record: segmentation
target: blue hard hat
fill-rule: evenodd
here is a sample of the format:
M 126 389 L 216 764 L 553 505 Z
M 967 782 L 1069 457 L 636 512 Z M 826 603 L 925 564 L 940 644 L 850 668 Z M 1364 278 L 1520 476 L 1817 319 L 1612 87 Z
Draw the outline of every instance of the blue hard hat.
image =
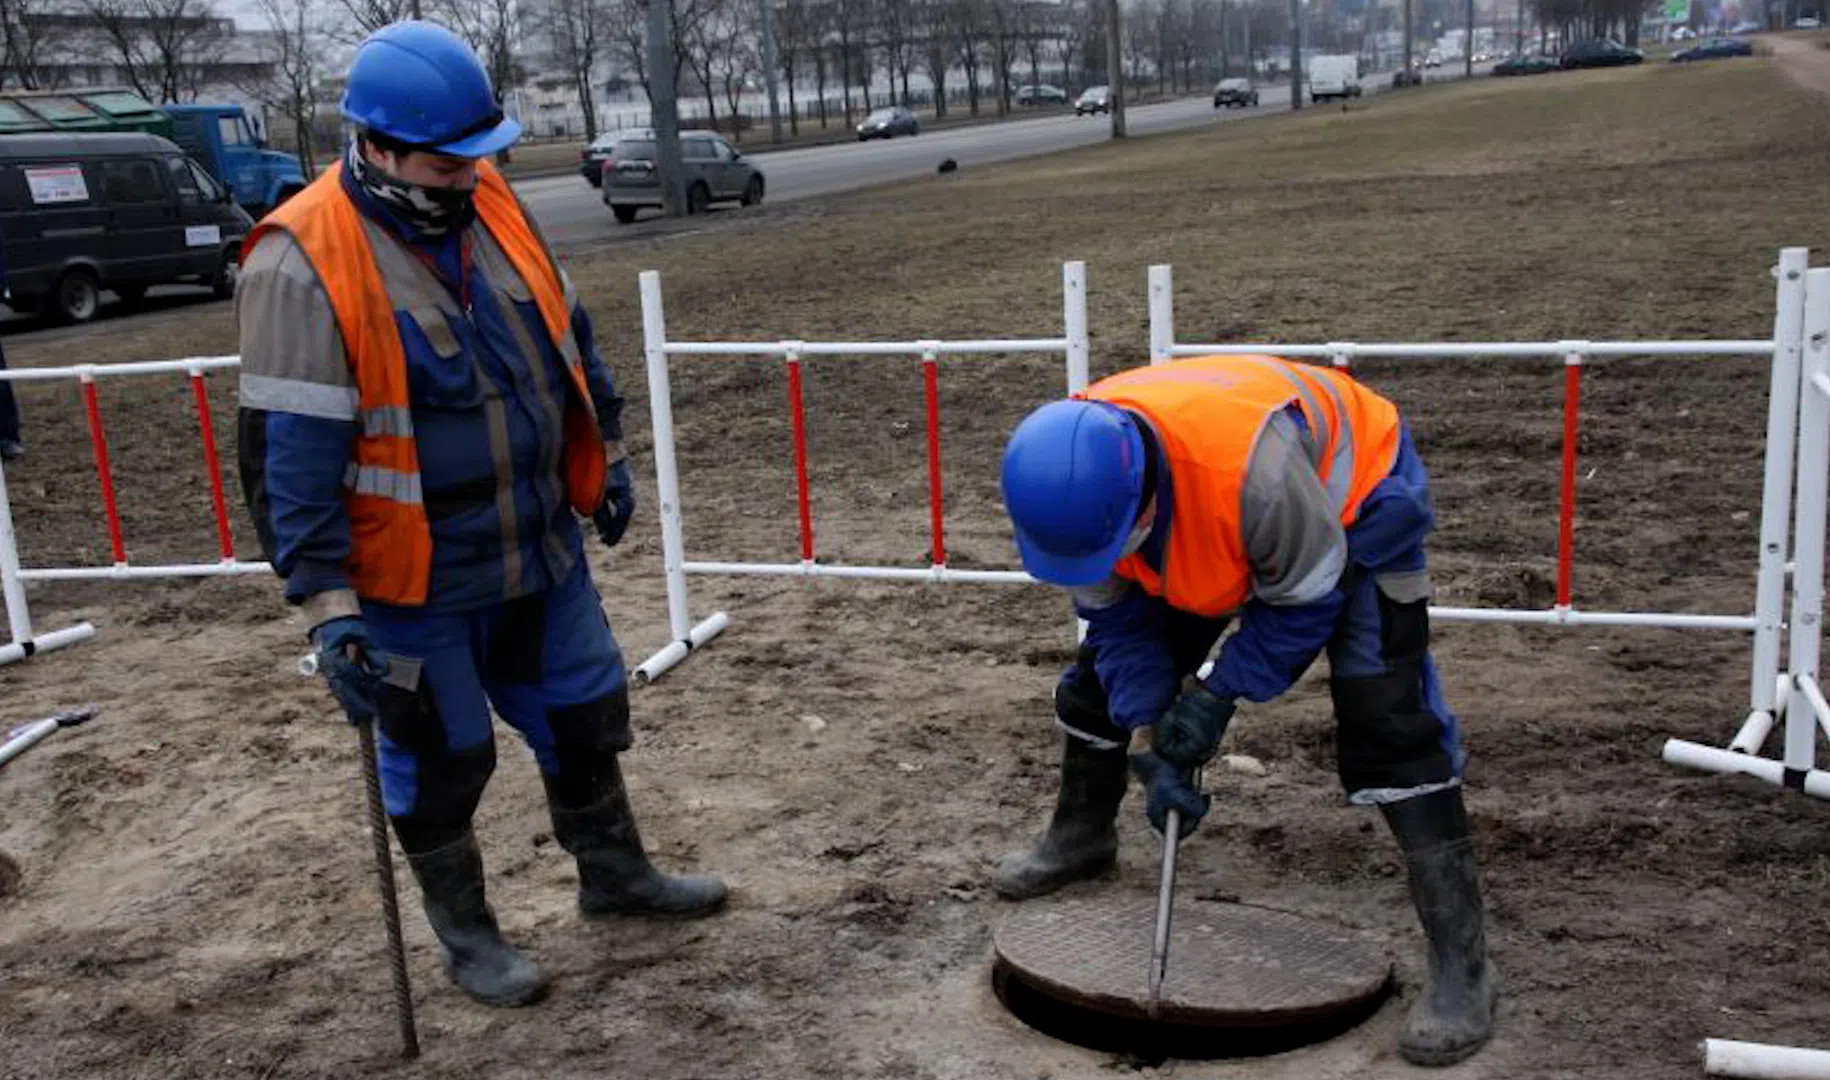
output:
M 503 150 L 517 140 L 522 130 L 518 122 L 505 116 L 493 93 L 487 72 L 473 50 L 453 32 L 430 22 L 407 20 L 374 30 L 359 46 L 352 62 L 342 106 L 343 115 L 358 127 L 431 152 L 463 158 L 482 158 Z
M 1096 584 L 1109 576 L 1120 559 L 1142 501 L 1146 470 L 1145 451 L 1141 433 L 1121 408 L 1101 402 L 1065 400 L 1041 406 L 1023 420 L 1012 435 L 1003 455 L 1001 485 L 1006 508 L 1013 522 L 1017 546 L 1026 571 L 1045 582 L 1070 587 Z

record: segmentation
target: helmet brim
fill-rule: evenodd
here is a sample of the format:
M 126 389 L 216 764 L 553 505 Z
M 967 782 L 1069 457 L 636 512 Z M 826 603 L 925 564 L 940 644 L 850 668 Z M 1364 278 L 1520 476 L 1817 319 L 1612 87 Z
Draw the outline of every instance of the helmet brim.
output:
M 522 132 L 522 127 L 516 119 L 505 116 L 500 123 L 489 129 L 456 141 L 428 148 L 431 152 L 447 156 L 471 159 L 478 159 L 491 156 L 509 147 L 518 140 Z
M 1019 530 L 1014 535 L 1024 570 L 1045 583 L 1068 588 L 1088 587 L 1101 583 L 1111 576 L 1121 559 L 1131 530 L 1127 528 L 1120 531 L 1116 538 L 1103 549 L 1089 554 L 1076 556 L 1061 556 L 1048 553 L 1037 547 Z M 1133 500 L 1124 519 L 1128 521 L 1134 519 L 1138 509 L 1137 500 Z

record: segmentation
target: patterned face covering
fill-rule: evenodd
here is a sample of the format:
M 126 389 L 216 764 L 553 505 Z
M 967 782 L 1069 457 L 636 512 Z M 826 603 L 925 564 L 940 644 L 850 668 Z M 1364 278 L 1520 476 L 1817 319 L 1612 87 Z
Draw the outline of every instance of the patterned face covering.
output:
M 345 163 L 357 184 L 419 234 L 426 237 L 441 237 L 453 230 L 465 227 L 474 217 L 474 188 L 431 187 L 409 183 L 392 176 L 368 160 L 363 153 L 361 139 L 351 140 Z

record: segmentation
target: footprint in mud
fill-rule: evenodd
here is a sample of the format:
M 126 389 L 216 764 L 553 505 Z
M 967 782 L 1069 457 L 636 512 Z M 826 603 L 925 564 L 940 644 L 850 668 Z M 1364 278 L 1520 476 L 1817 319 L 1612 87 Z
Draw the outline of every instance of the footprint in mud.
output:
M 22 886 L 23 874 L 17 862 L 4 852 L 0 850 L 0 900 L 4 900 L 17 893 Z

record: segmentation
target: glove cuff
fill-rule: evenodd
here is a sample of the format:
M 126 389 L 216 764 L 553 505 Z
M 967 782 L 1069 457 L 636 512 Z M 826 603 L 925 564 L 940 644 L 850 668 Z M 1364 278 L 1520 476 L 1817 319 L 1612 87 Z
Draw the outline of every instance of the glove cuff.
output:
M 360 617 L 361 611 L 357 596 L 352 589 L 332 589 L 306 597 L 301 606 L 308 627 L 307 636 L 314 634 L 318 628 L 334 619 L 346 617 Z

